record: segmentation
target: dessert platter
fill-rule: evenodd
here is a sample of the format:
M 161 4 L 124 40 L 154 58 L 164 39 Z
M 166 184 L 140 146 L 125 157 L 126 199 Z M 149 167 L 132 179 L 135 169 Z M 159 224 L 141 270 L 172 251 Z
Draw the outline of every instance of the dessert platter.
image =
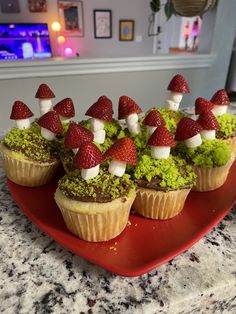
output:
M 85 113 L 90 118 L 79 122 L 74 121 L 75 113 L 73 101 L 69 97 L 52 106 L 52 100 L 55 96 L 47 84 L 40 84 L 35 96 L 39 99 L 40 117 L 30 122 L 33 113 L 26 104 L 19 100 L 14 102 L 10 118 L 16 120 L 16 127 L 11 129 L 0 143 L 0 150 L 10 193 L 21 210 L 40 229 L 65 248 L 93 263 L 116 274 L 124 276 L 136 276 L 141 275 L 166 262 L 185 251 L 212 229 L 230 211 L 236 200 L 235 182 L 236 178 L 235 146 L 236 128 L 236 117 L 228 113 L 229 100 L 225 90 L 218 90 L 210 101 L 200 97 L 195 102 L 195 115 L 188 116 L 178 108 L 184 94 L 190 92 L 189 87 L 182 75 L 178 74 L 169 82 L 168 88 L 170 95 L 163 108 L 152 108 L 143 114 L 140 106 L 128 96 L 121 96 L 118 105 L 118 120 L 113 118 L 113 105 L 111 100 L 105 96 L 101 96 Z

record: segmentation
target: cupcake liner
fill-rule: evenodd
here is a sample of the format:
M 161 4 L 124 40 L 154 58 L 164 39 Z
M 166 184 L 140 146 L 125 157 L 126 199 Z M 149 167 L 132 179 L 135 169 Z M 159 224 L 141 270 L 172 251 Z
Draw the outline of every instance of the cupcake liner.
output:
M 232 137 L 231 137 L 225 140 L 231 147 L 232 151 L 235 157 L 236 155 L 236 136 Z
M 55 200 L 62 214 L 65 223 L 68 229 L 74 234 L 80 237 L 81 239 L 92 242 L 96 242 L 107 241 L 119 235 L 125 228 L 127 224 L 131 206 L 135 197 L 135 193 L 130 197 L 126 198 L 126 201 L 120 198 L 110 202 L 109 203 L 83 202 L 71 200 L 64 195 L 58 188 L 55 194 Z
M 173 217 L 180 213 L 184 206 L 185 201 L 191 189 L 184 189 L 172 191 L 158 191 L 150 189 L 142 188 L 138 188 L 136 197 L 132 207 L 135 211 L 143 216 L 154 219 L 168 219 Z

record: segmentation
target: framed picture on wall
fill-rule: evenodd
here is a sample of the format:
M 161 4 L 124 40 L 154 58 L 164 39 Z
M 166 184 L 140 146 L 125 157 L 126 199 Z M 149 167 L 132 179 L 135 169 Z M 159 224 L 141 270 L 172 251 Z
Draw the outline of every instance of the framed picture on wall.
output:
M 111 38 L 112 36 L 112 11 L 110 10 L 95 10 L 93 11 L 94 15 L 94 37 L 99 39 L 100 38 Z
M 62 26 L 61 31 L 64 35 L 68 37 L 72 36 L 83 37 L 84 35 L 83 5 L 82 1 L 78 0 L 69 1 L 67 0 L 58 0 L 59 20 L 60 20 L 61 28 Z
M 47 12 L 47 0 L 28 0 L 28 5 L 30 13 L 31 12 Z
M 119 23 L 119 40 L 122 41 L 133 41 L 134 39 L 134 20 L 120 20 Z

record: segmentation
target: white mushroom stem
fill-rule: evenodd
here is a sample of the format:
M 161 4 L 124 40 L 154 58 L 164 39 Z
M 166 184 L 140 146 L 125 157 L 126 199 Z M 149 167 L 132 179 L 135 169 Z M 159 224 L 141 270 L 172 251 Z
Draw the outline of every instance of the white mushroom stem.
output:
M 22 119 L 16 120 L 16 124 L 18 129 L 26 129 L 30 128 L 30 121 L 27 117 L 27 119 Z
M 74 153 L 75 155 L 79 150 L 79 148 L 73 148 L 72 150 Z
M 227 112 L 228 106 L 226 105 L 215 105 L 213 109 L 212 110 L 212 111 L 215 116 L 219 116 L 225 114 Z
M 216 137 L 216 131 L 214 130 L 204 130 L 200 132 L 202 138 L 205 139 L 209 140 L 217 138 Z
M 151 126 L 146 126 L 148 134 L 150 135 L 155 131 L 157 127 Z
M 41 134 L 44 139 L 45 137 L 45 139 L 50 141 L 54 139 L 55 137 L 55 133 L 54 133 L 49 130 L 45 128 L 41 127 Z
M 179 103 L 176 103 L 171 100 L 166 100 L 165 103 L 165 108 L 172 111 L 178 111 L 179 107 Z
M 171 147 L 167 146 L 151 146 L 151 156 L 155 159 L 165 159 L 169 158 L 170 152 Z
M 91 127 L 91 131 L 94 132 L 99 131 L 104 129 L 104 124 L 106 123 L 102 120 L 94 118 L 92 118 L 90 119 Z
M 174 102 L 175 103 L 180 103 L 183 97 L 183 94 L 181 93 L 174 92 L 170 92 L 170 100 Z
M 81 177 L 85 180 L 91 179 L 95 177 L 99 174 L 99 167 L 100 165 L 99 164 L 94 167 L 87 169 L 81 169 Z
M 126 167 L 126 163 L 121 161 L 115 160 L 111 160 L 110 164 L 108 169 L 109 173 L 113 174 L 119 177 L 122 177 L 125 172 Z
M 140 127 L 139 123 L 138 122 L 138 115 L 135 113 L 128 115 L 125 119 L 127 126 L 130 132 L 130 133 L 135 134 L 139 134 L 141 130 Z
M 184 141 L 186 146 L 190 148 L 194 148 L 200 146 L 202 143 L 202 141 L 200 133 L 199 133 L 194 136 Z
M 93 132 L 94 137 L 93 141 L 97 143 L 102 144 L 104 143 L 106 134 L 105 130 L 98 130 L 100 131 Z
M 52 104 L 52 103 L 51 99 L 39 99 L 39 103 L 40 111 L 41 116 L 45 114 L 46 113 L 51 110 Z
M 131 134 L 139 134 L 141 131 L 139 123 L 134 124 L 136 125 L 134 125 L 129 126 L 128 124 L 128 129 Z
M 60 115 L 59 116 L 59 117 L 62 123 L 68 123 L 73 119 L 71 118 L 67 118 Z

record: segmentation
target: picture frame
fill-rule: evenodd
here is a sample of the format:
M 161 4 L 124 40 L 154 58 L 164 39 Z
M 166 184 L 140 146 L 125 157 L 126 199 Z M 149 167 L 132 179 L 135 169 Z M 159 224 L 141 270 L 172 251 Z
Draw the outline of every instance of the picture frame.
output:
M 29 12 L 34 13 L 48 12 L 47 11 L 47 0 L 28 0 L 28 4 Z
M 83 6 L 83 2 L 80 0 L 58 0 L 59 21 L 61 25 L 61 34 L 67 37 L 84 37 L 84 19 Z
M 135 23 L 134 20 L 120 20 L 119 23 L 119 40 L 122 41 L 133 41 L 134 39 L 134 27 Z
M 97 39 L 105 39 L 112 38 L 112 11 L 110 10 L 105 9 L 103 10 L 101 9 L 97 10 L 97 9 L 93 11 L 94 23 L 94 37 Z

